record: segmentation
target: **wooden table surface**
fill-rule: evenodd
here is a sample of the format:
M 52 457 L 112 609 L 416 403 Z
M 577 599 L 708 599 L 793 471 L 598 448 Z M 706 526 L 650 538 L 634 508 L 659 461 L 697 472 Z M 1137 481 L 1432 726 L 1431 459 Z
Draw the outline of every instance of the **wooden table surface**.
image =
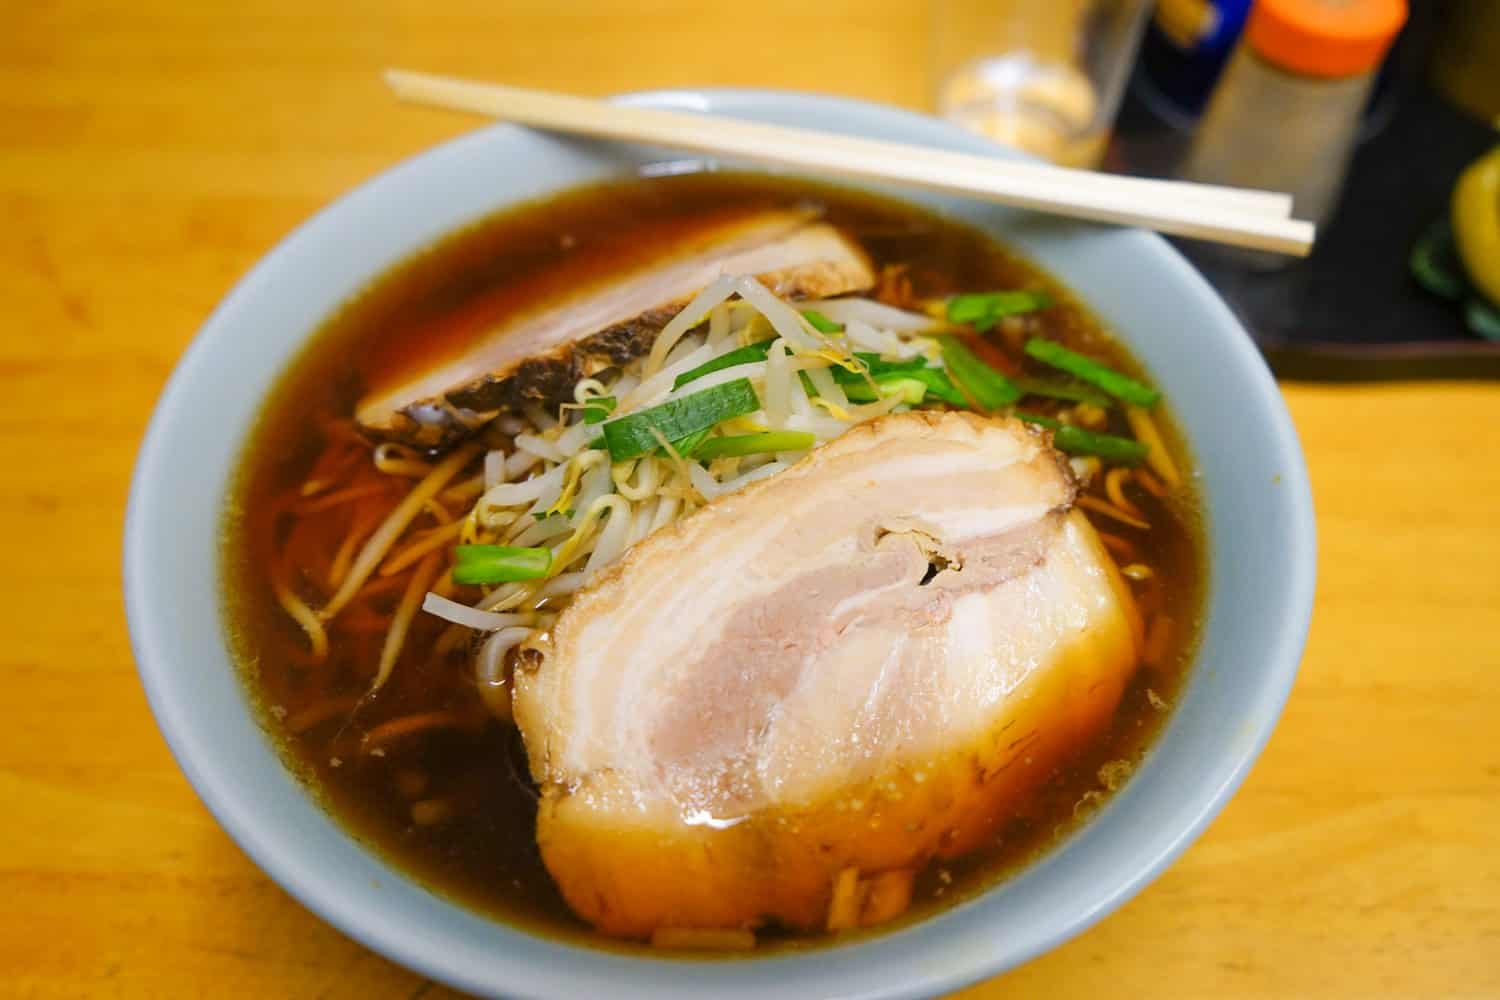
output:
M 928 92 L 928 10 L 922 3 L 762 0 L 752 5 L 604 2 L 339 3 L 287 0 L 242 4 L 63 1 L 12 4 L 0 38 L 0 518 L 10 529 L 0 590 L 0 802 L 0 994 L 28 996 L 384 997 L 446 994 L 328 928 L 265 878 L 214 824 L 168 756 L 135 678 L 119 593 L 120 528 L 132 460 L 155 396 L 194 331 L 235 279 L 294 226 L 336 195 L 404 157 L 473 126 L 473 121 L 394 105 L 376 77 L 394 63 L 590 93 L 691 83 L 811 88 L 922 108 Z M 1176 865 L 1132 902 L 1075 941 L 968 995 L 976 997 L 1500 996 L 1500 462 L 1500 387 L 1476 385 L 1284 388 L 1308 454 L 1318 511 L 1321 577 L 1307 658 L 1282 724 L 1239 796 Z

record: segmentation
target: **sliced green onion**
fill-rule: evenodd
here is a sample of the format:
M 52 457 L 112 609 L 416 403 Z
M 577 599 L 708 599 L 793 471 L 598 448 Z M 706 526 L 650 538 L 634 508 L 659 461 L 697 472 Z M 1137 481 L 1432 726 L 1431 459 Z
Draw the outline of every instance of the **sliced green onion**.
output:
M 1021 314 L 1045 308 L 1052 304 L 1050 297 L 1045 292 L 1020 290 L 993 291 L 992 292 L 959 294 L 948 300 L 946 314 L 950 322 L 971 324 L 980 332 L 985 332 L 1006 316 Z
M 1064 400 L 1073 402 L 1086 403 L 1102 408 L 1107 408 L 1113 405 L 1113 399 L 1108 395 L 1085 383 L 1071 379 L 1053 378 L 1032 378 L 1023 376 L 1012 379 L 1023 395 Z
M 876 375 L 894 372 L 907 372 L 921 369 L 927 365 L 926 359 L 919 357 L 901 360 L 891 360 L 883 358 L 878 354 L 871 352 L 855 352 L 854 357 L 865 364 L 870 375 Z M 835 378 L 843 376 L 862 382 L 862 377 L 859 373 L 851 372 L 841 367 L 834 367 Z
M 766 359 L 772 340 L 765 340 L 729 352 L 679 375 L 674 381 L 674 390 L 699 378 L 717 371 L 745 364 L 755 363 Z
M 588 424 L 596 424 L 604 422 L 614 411 L 618 402 L 615 396 L 599 396 L 586 399 L 582 410 L 584 422 Z
M 1121 373 L 1103 364 L 1051 341 L 1032 337 L 1025 345 L 1025 353 L 1030 357 L 1066 372 L 1105 391 L 1111 395 L 1130 403 L 1147 408 L 1154 406 L 1161 394 L 1154 388 Z
M 924 401 L 928 388 L 922 379 L 915 377 L 916 373 L 888 373 L 883 375 L 873 377 L 874 390 L 869 383 L 861 382 L 845 387 L 846 396 L 853 402 L 869 402 L 894 396 L 899 398 L 901 402 L 914 406 L 919 405 Z
M 694 453 L 695 458 L 706 460 L 726 456 L 739 456 L 789 451 L 801 451 L 812 447 L 816 442 L 816 437 L 812 433 L 793 431 L 771 431 L 743 435 L 718 437 L 707 440 Z
M 954 407 L 967 408 L 969 403 L 965 396 L 959 391 L 946 373 L 938 368 L 924 368 L 907 373 L 907 377 L 917 379 L 925 385 L 928 395 L 933 396 Z
M 1054 418 L 1017 411 L 1016 416 L 1023 421 L 1052 429 L 1054 445 L 1060 450 L 1070 454 L 1094 455 L 1112 463 L 1130 465 L 1137 464 L 1145 458 L 1149 449 L 1141 442 L 1112 435 L 1096 433 L 1071 425 L 1064 424 Z
M 967 407 L 967 401 L 940 368 L 926 368 L 910 371 L 889 372 L 871 377 L 874 385 L 862 379 L 845 384 L 844 391 L 851 402 L 866 403 L 893 396 L 899 396 L 902 402 L 915 406 L 924 402 L 927 396 L 933 396 L 956 407 Z
M 1016 402 L 1022 393 L 1009 378 L 984 362 L 953 336 L 945 336 L 940 339 L 943 358 L 949 375 L 986 411 L 999 410 Z
M 803 310 L 801 314 L 815 329 L 824 334 L 838 333 L 844 328 L 816 310 Z
M 892 376 L 872 377 L 870 381 L 863 380 L 853 381 L 841 385 L 847 397 L 851 402 L 860 403 L 872 402 L 887 395 L 883 390 L 883 383 L 889 380 Z M 905 377 L 896 375 L 897 380 Z
M 660 439 L 675 442 L 711 428 L 726 420 L 751 413 L 761 408 L 761 403 L 748 379 L 741 378 L 671 400 L 650 408 L 610 420 L 602 425 L 604 442 L 614 461 L 618 462 L 655 451 L 660 446 Z
M 453 579 L 458 584 L 488 584 L 538 579 L 546 576 L 552 565 L 552 551 L 546 547 L 531 548 L 490 545 L 460 545 L 455 548 L 456 560 L 452 573 Z
M 956 407 L 968 407 L 968 401 L 941 368 L 929 367 L 922 357 L 904 360 L 884 360 L 877 354 L 857 351 L 854 356 L 865 364 L 870 378 L 878 385 L 882 382 L 900 378 L 917 380 L 925 386 L 926 393 Z M 851 401 L 862 402 L 874 401 L 877 397 L 865 375 L 836 367 L 832 369 L 835 379 L 844 389 Z M 891 394 L 883 391 L 879 395 L 884 396 Z
M 876 397 L 870 385 L 871 380 L 879 381 L 882 376 L 904 375 L 923 369 L 928 363 L 920 357 L 907 360 L 889 361 L 882 359 L 880 355 L 869 352 L 854 352 L 854 358 L 864 366 L 864 371 L 851 371 L 843 366 L 835 365 L 830 368 L 833 378 L 847 393 L 857 393 L 849 398 L 861 401 L 871 401 Z
M 927 391 L 927 386 L 922 380 L 908 376 L 898 375 L 888 375 L 876 380 L 879 394 L 882 398 L 897 397 L 901 402 L 913 406 L 919 405 L 924 401 Z
M 671 442 L 672 448 L 682 457 L 693 457 L 704 443 L 712 432 L 712 428 L 707 428 Z

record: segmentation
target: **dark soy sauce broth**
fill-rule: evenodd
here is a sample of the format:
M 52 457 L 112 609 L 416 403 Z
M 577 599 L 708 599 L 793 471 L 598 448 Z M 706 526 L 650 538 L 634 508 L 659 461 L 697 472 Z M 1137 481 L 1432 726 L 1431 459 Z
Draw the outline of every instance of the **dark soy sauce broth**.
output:
M 608 182 L 511 209 L 460 232 L 378 279 L 315 334 L 275 386 L 244 451 L 225 520 L 223 592 L 230 640 L 269 732 L 311 791 L 355 836 L 432 890 L 526 930 L 601 946 L 635 949 L 594 934 L 567 909 L 541 862 L 534 838 L 535 794 L 515 727 L 488 719 L 474 692 L 467 645 L 439 657 L 431 649 L 444 624 L 419 614 L 390 681 L 375 700 L 292 733 L 309 709 L 366 690 L 382 635 L 334 620 L 327 663 L 308 666 L 305 636 L 273 599 L 267 570 L 279 540 L 257 515 L 302 480 L 323 444 L 318 428 L 330 418 L 347 417 L 362 389 L 428 352 L 453 349 L 438 335 L 421 338 L 405 335 L 483 296 L 499 310 L 525 307 L 649 257 L 658 244 L 707 216 L 793 206 L 813 206 L 860 241 L 878 265 L 902 264 L 920 296 L 1009 287 L 1047 288 L 1060 304 L 1046 312 L 1043 333 L 1135 373 L 1140 368 L 1065 288 L 976 229 L 900 202 L 804 181 L 732 172 Z M 918 877 L 912 907 L 902 919 L 867 933 L 882 933 L 984 889 L 1053 846 L 1100 804 L 1112 783 L 1149 748 L 1180 692 L 1194 648 L 1205 573 L 1200 518 L 1190 469 L 1170 421 L 1168 398 L 1157 415 L 1187 480 L 1165 499 L 1133 494 L 1153 529 L 1135 533 L 1089 514 L 1101 529 L 1130 535 L 1155 570 L 1149 604 L 1176 623 L 1170 642 L 1134 676 L 1109 730 L 1050 778 L 988 848 L 954 862 L 930 864 Z M 381 721 L 433 710 L 452 710 L 472 723 L 391 742 L 379 756 L 360 752 L 359 738 Z M 793 935 L 762 930 L 756 952 L 836 940 L 829 935 Z M 412 803 L 429 798 L 448 804 L 444 820 L 424 825 L 413 822 Z M 1114 432 L 1130 433 L 1115 415 Z

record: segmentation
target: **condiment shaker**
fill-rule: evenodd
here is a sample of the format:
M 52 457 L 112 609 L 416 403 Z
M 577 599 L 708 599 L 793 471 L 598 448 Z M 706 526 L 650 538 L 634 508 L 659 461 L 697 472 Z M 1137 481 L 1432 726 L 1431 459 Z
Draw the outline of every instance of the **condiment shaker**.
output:
M 1322 223 L 1335 205 L 1358 134 L 1362 114 L 1378 69 L 1407 16 L 1406 0 L 1256 0 L 1236 49 L 1209 102 L 1182 173 L 1186 178 L 1203 182 L 1291 192 L 1296 217 Z M 1256 268 L 1272 268 L 1286 264 L 1288 259 L 1264 253 L 1237 251 L 1233 256 Z

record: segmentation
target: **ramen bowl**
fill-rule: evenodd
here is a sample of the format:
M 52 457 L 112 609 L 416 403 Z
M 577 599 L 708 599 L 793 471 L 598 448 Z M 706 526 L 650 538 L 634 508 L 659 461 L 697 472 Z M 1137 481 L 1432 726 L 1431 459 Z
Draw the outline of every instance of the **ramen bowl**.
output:
M 921 921 L 812 950 L 697 960 L 586 947 L 505 924 L 437 894 L 366 847 L 327 812 L 282 760 L 233 659 L 226 635 L 221 580 L 223 514 L 240 449 L 276 379 L 322 322 L 375 278 L 452 232 L 516 203 L 609 178 L 702 167 L 661 150 L 561 138 L 508 126 L 494 125 L 399 164 L 322 211 L 257 263 L 208 320 L 164 390 L 138 458 L 126 524 L 124 582 L 133 649 L 155 716 L 182 769 L 219 822 L 267 874 L 327 921 L 393 960 L 460 989 L 483 995 L 619 997 L 813 995 L 888 997 L 937 994 L 1007 970 L 1081 932 L 1145 886 L 1199 835 L 1234 792 L 1269 736 L 1295 677 L 1312 605 L 1315 549 L 1310 493 L 1300 448 L 1276 385 L 1243 329 L 1203 279 L 1167 243 L 1150 234 L 1049 218 L 950 197 L 879 189 L 982 228 L 1061 280 L 1119 336 L 1169 400 L 1190 452 L 1204 509 L 1208 580 L 1196 662 L 1169 721 L 1128 782 L 1095 816 L 1039 860 L 995 887 Z M 934 119 L 859 102 L 781 93 L 712 90 L 639 94 L 622 100 L 1004 157 L 1012 154 Z

